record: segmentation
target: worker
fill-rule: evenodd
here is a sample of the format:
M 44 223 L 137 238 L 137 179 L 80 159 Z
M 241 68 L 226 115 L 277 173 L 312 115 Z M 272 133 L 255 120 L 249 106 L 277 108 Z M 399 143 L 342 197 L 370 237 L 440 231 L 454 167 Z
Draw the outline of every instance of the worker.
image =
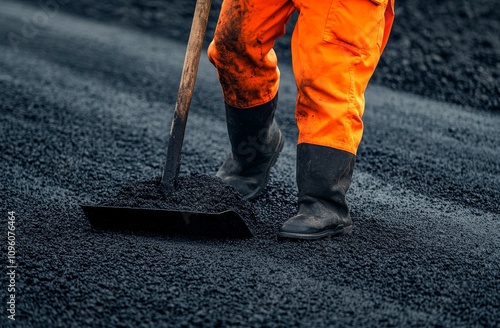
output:
M 312 239 L 349 234 L 353 231 L 346 195 L 351 183 L 356 153 L 362 137 L 363 127 L 362 117 L 365 105 L 364 92 L 387 42 L 394 18 L 394 0 L 224 0 L 213 39 L 208 49 L 209 60 L 216 68 L 223 94 L 228 132 L 231 148 L 229 155 L 217 172 L 217 176 L 234 187 L 247 199 L 254 199 L 263 191 L 268 181 L 271 167 L 275 164 L 284 144 L 284 138 L 274 118 L 277 106 L 280 75 L 273 47 L 276 39 L 285 34 L 286 25 L 294 11 L 298 11 L 298 16 L 291 39 L 292 65 L 297 87 L 295 114 L 298 128 L 296 179 L 298 190 L 298 213 L 283 223 L 278 234 L 278 238 Z

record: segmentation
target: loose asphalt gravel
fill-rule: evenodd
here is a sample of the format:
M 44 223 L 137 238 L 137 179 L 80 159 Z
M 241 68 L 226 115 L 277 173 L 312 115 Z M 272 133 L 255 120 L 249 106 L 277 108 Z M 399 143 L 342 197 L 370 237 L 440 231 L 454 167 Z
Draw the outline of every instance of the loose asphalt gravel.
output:
M 79 203 L 96 203 L 114 196 L 123 184 L 154 178 L 160 173 L 185 50 L 184 42 L 136 29 L 58 12 L 14 47 L 6 36 L 10 31 L 20 35 L 40 13 L 40 7 L 2 0 L 0 4 L 0 116 L 1 189 L 3 269 L 1 327 L 172 327 L 184 326 L 347 327 L 498 327 L 500 323 L 500 206 L 499 113 L 443 103 L 373 84 L 367 89 L 366 128 L 349 197 L 355 228 L 353 236 L 310 242 L 279 242 L 275 236 L 280 224 L 296 211 L 295 142 L 297 133 L 294 121 L 295 86 L 289 66 L 283 64 L 278 119 L 287 141 L 264 195 L 251 203 L 256 215 L 254 237 L 246 240 L 208 239 L 93 231 L 79 207 Z M 228 145 L 220 90 L 214 69 L 203 55 L 192 105 L 184 147 L 181 176 L 214 175 L 227 153 Z M 14 211 L 15 241 L 15 292 L 9 291 L 8 246 L 9 211 Z M 7 318 L 9 295 L 15 295 L 15 322 Z
M 500 8 L 496 0 L 477 0 L 473 1 L 440 0 L 430 3 L 419 0 L 395 0 L 396 19 L 389 42 L 372 81 L 396 90 L 409 92 L 442 101 L 474 107 L 477 109 L 500 110 L 500 39 Z M 106 1 L 88 0 L 71 1 L 65 0 L 57 0 L 59 7 L 49 5 L 56 0 L 17 0 L 34 4 L 40 7 L 55 8 L 98 20 L 141 29 L 150 33 L 187 42 L 193 10 L 196 0 L 110 0 Z M 297 15 L 293 14 L 288 29 L 288 33 L 277 41 L 275 49 L 281 62 L 290 63 L 290 38 Z M 205 43 L 211 40 L 216 24 L 222 0 L 213 0 Z

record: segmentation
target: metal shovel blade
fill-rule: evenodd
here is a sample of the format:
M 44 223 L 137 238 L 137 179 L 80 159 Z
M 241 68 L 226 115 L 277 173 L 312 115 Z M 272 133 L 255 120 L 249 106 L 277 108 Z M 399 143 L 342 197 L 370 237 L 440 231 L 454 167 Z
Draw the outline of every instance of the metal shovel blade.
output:
M 80 205 L 93 228 L 100 229 L 138 231 L 150 231 L 156 233 L 181 235 L 192 235 L 216 237 L 243 238 L 252 237 L 252 233 L 240 215 L 231 210 L 218 213 L 202 213 L 186 211 L 177 211 L 157 209 Z M 171 192 L 175 190 L 175 183 L 178 176 L 182 147 L 190 104 L 192 97 L 211 5 L 211 0 L 197 0 L 190 35 L 188 42 L 175 110 L 172 122 L 167 153 L 167 158 L 161 180 L 161 184 L 164 189 Z
M 157 209 L 122 207 L 100 206 L 80 205 L 83 211 L 93 228 L 100 230 L 131 231 L 139 231 L 150 232 L 168 235 L 202 236 L 207 237 L 232 238 L 248 238 L 252 237 L 252 233 L 240 215 L 234 211 L 230 210 L 218 213 L 205 213 L 182 211 L 177 211 Z

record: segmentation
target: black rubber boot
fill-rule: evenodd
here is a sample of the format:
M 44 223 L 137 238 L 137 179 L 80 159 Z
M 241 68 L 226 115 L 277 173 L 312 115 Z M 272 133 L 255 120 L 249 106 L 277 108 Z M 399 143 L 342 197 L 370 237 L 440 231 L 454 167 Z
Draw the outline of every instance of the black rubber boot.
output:
M 351 182 L 356 156 L 350 153 L 332 148 L 308 144 L 298 144 L 297 149 L 297 171 L 296 178 L 299 191 L 298 200 L 299 209 L 297 214 L 286 221 L 282 226 L 278 234 L 278 238 L 307 239 L 318 239 L 330 236 L 338 236 L 352 233 L 352 223 L 346 198 L 346 194 Z
M 271 167 L 275 164 L 284 144 L 284 140 L 280 130 L 274 119 L 274 115 L 277 103 L 277 96 L 272 100 L 266 104 L 246 109 L 240 109 L 232 107 L 226 104 L 226 116 L 228 132 L 231 145 L 231 152 L 228 157 L 218 171 L 216 175 L 224 181 L 236 188 L 243 198 L 250 200 L 256 198 L 266 186 L 268 181 Z

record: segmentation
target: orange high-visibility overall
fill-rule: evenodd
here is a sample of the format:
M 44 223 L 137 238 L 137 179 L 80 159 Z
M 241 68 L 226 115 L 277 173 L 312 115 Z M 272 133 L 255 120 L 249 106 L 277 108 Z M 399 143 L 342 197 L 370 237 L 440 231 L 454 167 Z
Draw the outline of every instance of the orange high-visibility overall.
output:
M 209 59 L 217 69 L 225 102 L 233 107 L 244 109 L 263 104 L 273 99 L 278 91 L 280 75 L 273 46 L 276 39 L 285 34 L 285 27 L 292 13 L 297 10 L 299 14 L 291 42 L 293 70 L 297 86 L 297 96 L 295 112 L 299 133 L 298 143 L 307 143 L 335 148 L 356 154 L 363 132 L 364 93 L 388 39 L 394 16 L 394 0 L 224 0 L 214 38 L 208 49 Z

